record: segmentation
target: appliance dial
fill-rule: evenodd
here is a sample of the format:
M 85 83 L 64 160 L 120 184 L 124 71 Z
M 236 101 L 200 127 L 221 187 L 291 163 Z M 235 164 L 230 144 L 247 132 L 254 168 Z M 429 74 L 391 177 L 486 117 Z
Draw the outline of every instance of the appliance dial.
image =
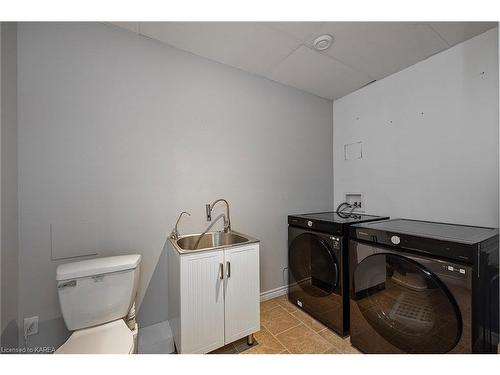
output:
M 395 236 L 395 235 L 391 237 L 391 242 L 396 245 L 400 244 L 401 241 L 399 236 Z

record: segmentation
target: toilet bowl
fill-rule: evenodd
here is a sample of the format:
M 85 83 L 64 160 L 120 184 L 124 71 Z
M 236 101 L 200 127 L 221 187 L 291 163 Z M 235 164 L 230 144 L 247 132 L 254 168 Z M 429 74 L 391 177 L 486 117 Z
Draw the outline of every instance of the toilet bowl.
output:
M 78 330 L 73 333 L 63 345 L 56 350 L 55 354 L 69 354 L 73 353 L 84 354 L 131 354 L 135 352 L 135 347 L 132 332 L 121 318 L 115 321 L 94 327 Z
M 73 331 L 71 335 L 63 345 L 56 350 L 55 354 L 131 354 L 137 352 L 137 325 L 135 321 L 135 310 L 134 303 L 139 278 L 141 255 L 126 255 L 94 259 L 60 265 L 57 269 L 57 284 L 59 300 L 63 317 L 68 330 Z

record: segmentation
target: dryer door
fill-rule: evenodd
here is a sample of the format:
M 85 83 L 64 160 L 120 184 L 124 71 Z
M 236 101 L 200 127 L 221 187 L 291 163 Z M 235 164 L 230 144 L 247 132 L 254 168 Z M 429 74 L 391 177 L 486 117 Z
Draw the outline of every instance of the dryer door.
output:
M 354 249 L 354 269 L 351 282 L 351 336 L 354 344 L 367 352 L 438 353 L 446 353 L 455 348 L 462 335 L 462 317 L 456 301 L 447 287 L 431 268 L 443 271 L 447 266 L 445 262 L 386 251 L 383 249 L 357 243 Z M 454 284 L 466 282 L 469 275 L 462 274 L 459 269 L 450 276 L 455 277 Z
M 328 296 L 335 291 L 339 282 L 339 269 L 340 265 L 334 253 L 333 246 L 340 246 L 340 243 L 335 245 L 331 240 L 328 241 L 325 235 L 308 232 L 299 233 L 299 234 L 290 241 L 288 254 L 289 258 L 290 284 L 300 288 L 302 291 L 311 296 L 320 297 Z

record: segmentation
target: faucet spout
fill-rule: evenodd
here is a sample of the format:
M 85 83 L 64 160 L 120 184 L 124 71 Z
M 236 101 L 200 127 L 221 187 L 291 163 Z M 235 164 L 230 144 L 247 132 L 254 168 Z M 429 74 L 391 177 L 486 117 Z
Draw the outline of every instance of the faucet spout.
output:
M 177 239 L 179 238 L 178 225 L 180 220 L 184 213 L 185 214 L 191 217 L 190 213 L 186 212 L 187 211 L 182 211 L 179 216 L 175 224 L 174 228 L 171 233 L 170 237 L 173 239 Z
M 217 216 L 213 222 L 199 235 L 197 240 L 194 246 L 194 249 L 197 249 L 200 242 L 203 237 L 219 220 L 219 219 L 223 218 L 224 224 L 225 226 L 226 220 L 225 214 L 219 214 L 221 215 Z
M 226 206 L 226 214 L 224 218 L 224 232 L 228 232 L 231 231 L 230 212 L 229 204 L 227 200 L 222 198 L 215 200 L 214 202 L 210 204 L 206 204 L 206 207 L 207 221 L 211 221 L 211 214 L 213 209 L 216 204 L 220 202 L 224 202 Z

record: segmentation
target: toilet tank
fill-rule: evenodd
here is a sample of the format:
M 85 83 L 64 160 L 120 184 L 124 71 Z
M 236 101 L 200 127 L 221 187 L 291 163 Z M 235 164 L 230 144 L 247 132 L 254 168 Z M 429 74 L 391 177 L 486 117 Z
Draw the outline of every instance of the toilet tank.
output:
M 135 254 L 99 258 L 64 264 L 57 267 L 56 275 L 59 300 L 63 318 L 67 327 L 71 331 L 102 324 L 125 317 L 134 303 L 139 279 L 141 255 Z

